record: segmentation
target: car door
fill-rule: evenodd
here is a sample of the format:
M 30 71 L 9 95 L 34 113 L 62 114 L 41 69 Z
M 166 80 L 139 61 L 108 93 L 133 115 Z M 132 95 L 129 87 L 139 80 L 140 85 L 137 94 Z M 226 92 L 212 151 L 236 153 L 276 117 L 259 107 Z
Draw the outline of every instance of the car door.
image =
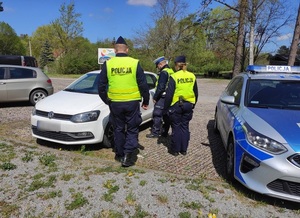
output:
M 29 96 L 31 91 L 35 86 L 37 79 L 36 81 L 36 76 L 37 76 L 35 71 L 31 69 L 16 67 L 9 67 L 8 70 L 8 77 L 6 85 L 7 95 L 7 99 L 11 101 L 24 101 L 29 100 Z
M 7 68 L 1 67 L 0 68 L 0 102 L 4 102 L 7 101 L 6 83 L 5 74 L 5 69 Z
M 224 143 L 227 142 L 228 137 L 229 133 L 232 129 L 234 124 L 234 119 L 238 111 L 241 99 L 243 83 L 243 77 L 235 77 L 229 85 L 225 91 L 224 95 L 230 96 L 234 96 L 235 102 L 234 100 L 234 104 L 229 104 L 221 102 L 220 105 L 221 105 L 220 110 L 220 121 L 219 119 L 221 129 L 220 130 L 221 136 Z
M 141 109 L 142 117 L 143 121 L 146 121 L 152 119 L 152 115 L 154 107 L 153 98 L 155 91 L 155 86 L 157 79 L 155 76 L 155 75 L 149 73 L 145 73 L 146 78 L 148 86 L 149 86 L 150 97 L 149 102 L 148 108 L 147 110 Z

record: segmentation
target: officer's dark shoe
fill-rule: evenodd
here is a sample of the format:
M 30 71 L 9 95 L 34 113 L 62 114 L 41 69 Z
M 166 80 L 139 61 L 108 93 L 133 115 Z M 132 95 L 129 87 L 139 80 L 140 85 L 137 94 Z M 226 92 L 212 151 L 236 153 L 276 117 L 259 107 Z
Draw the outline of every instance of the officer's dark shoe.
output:
M 180 153 L 185 156 L 186 154 L 187 156 L 187 152 L 185 151 L 181 151 Z
M 169 150 L 168 153 L 174 156 L 178 156 L 179 154 L 179 152 L 174 152 L 176 151 Z
M 122 162 L 122 166 L 125 167 L 129 167 L 134 165 L 135 164 L 134 157 L 134 153 L 126 153 Z
M 118 162 L 122 163 L 122 160 L 123 162 L 124 157 L 116 154 L 114 159 Z
M 161 135 L 161 136 L 166 138 L 167 137 L 169 136 L 168 133 L 163 132 Z
M 148 135 L 147 133 L 146 138 L 158 138 L 159 136 L 160 135 L 156 135 L 151 133 L 149 134 Z

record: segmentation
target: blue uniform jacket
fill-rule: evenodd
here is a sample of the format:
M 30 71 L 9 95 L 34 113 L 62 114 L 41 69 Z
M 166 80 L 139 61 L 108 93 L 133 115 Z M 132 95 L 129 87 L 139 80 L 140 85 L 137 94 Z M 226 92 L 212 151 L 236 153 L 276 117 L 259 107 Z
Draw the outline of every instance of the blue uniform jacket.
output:
M 165 65 L 160 71 L 159 75 L 158 82 L 155 93 L 153 97 L 153 100 L 157 101 L 161 98 L 163 94 L 166 90 L 167 83 L 169 78 L 169 76 L 168 72 L 163 69 L 168 68 L 170 67 L 167 65 Z

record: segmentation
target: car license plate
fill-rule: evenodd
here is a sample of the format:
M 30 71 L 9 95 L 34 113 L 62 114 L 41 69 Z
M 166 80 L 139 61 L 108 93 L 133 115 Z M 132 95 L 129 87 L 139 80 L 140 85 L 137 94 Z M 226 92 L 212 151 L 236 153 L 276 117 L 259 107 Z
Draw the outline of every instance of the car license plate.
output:
M 53 123 L 45 121 L 37 121 L 37 129 L 41 131 L 50 131 L 59 132 L 60 130 L 60 124 L 56 123 Z

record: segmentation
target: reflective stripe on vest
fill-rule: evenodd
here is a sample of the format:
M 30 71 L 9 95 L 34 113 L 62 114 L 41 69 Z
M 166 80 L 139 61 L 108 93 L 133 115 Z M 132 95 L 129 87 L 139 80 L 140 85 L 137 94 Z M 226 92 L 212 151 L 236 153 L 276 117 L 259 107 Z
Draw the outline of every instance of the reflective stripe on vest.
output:
M 138 62 L 138 60 L 130 57 L 114 57 L 106 62 L 107 66 L 108 88 L 108 98 L 112 101 L 124 101 L 141 100 L 141 96 L 139 90 L 136 78 L 136 74 Z
M 186 71 L 181 70 L 171 75 L 175 82 L 175 89 L 171 105 L 173 105 L 177 102 L 179 101 L 179 97 L 182 97 L 184 101 L 191 102 L 189 103 L 195 104 L 196 99 L 195 96 L 193 89 L 196 81 L 196 77 L 193 73 Z

